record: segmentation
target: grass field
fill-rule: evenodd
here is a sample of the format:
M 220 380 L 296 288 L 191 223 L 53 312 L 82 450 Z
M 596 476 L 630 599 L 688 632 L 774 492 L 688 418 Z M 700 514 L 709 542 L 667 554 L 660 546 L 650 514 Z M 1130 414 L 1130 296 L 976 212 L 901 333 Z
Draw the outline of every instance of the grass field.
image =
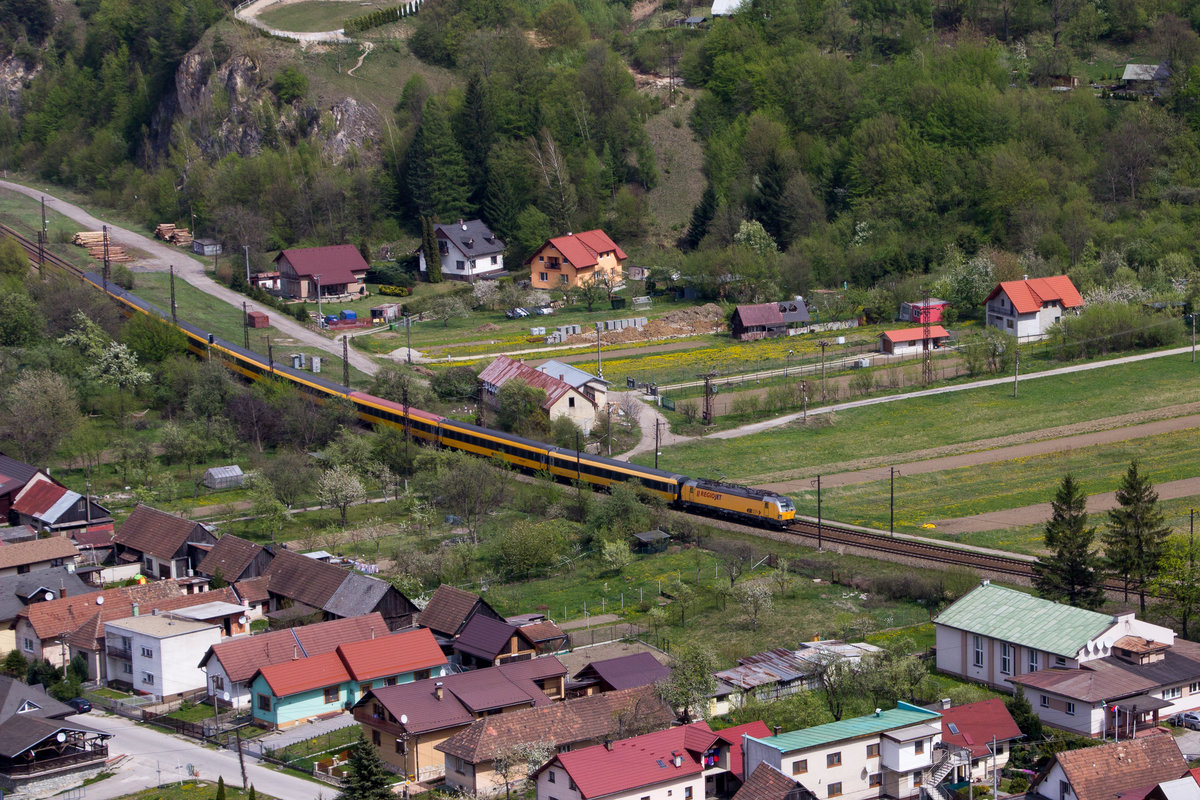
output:
M 206 781 L 189 781 L 180 782 L 123 796 L 116 800 L 207 800 L 216 796 L 217 784 Z M 226 788 L 226 800 L 247 800 L 249 793 L 227 783 Z M 275 800 L 275 798 L 256 790 L 256 797 L 262 800 Z M 102 787 L 102 782 L 96 785 Z M 163 777 L 170 777 L 167 773 Z
M 41 224 L 41 209 L 38 201 L 18 193 L 0 189 L 0 220 L 26 238 L 35 241 Z M 48 208 L 46 212 L 48 239 L 46 247 L 48 252 L 61 257 L 73 264 L 84 269 L 97 269 L 97 262 L 87 256 L 86 249 L 69 244 L 69 238 L 81 228 L 76 223 Z
M 690 442 L 665 449 L 659 461 L 660 467 L 694 475 L 710 475 L 717 464 L 728 479 L 762 481 L 785 470 L 797 477 L 838 470 L 842 463 L 866 457 L 915 452 L 944 445 L 966 445 L 975 440 L 1040 430 L 1045 428 L 1195 401 L 1198 372 L 1186 355 L 1111 366 L 1102 370 L 1047 377 L 1021 384 L 1018 398 L 1013 399 L 1011 386 L 1003 385 L 841 411 L 828 420 L 806 427 L 794 425 L 736 439 Z M 637 463 L 648 463 L 646 457 L 636 457 Z
M 685 232 L 693 209 L 699 201 L 705 185 L 705 179 L 701 168 L 703 164 L 703 152 L 687 121 L 693 108 L 690 100 L 683 100 L 684 93 L 678 92 L 676 107 L 666 109 L 646 121 L 646 134 L 654 150 L 660 175 L 657 185 L 646 196 L 653 221 L 651 228 L 659 232 L 664 243 L 670 246 Z
M 359 15 L 376 7 L 376 4 L 362 4 L 358 2 L 329 2 L 325 0 L 303 0 L 302 2 L 274 7 L 260 13 L 258 17 L 264 24 L 279 30 L 305 32 L 340 30 L 346 18 Z

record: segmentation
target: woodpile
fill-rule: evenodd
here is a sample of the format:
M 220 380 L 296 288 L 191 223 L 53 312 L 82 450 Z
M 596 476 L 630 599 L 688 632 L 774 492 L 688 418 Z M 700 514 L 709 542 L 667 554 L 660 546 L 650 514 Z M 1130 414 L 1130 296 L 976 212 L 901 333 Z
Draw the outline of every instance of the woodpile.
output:
M 177 246 L 190 247 L 192 243 L 193 237 L 187 228 L 177 228 L 174 224 L 168 223 L 162 223 L 155 227 L 155 236 L 160 239 L 168 242 Z
M 105 255 L 105 234 L 101 231 L 80 231 L 73 237 L 73 244 L 87 248 L 89 256 L 103 262 Z M 122 246 L 113 243 L 110 237 L 108 245 L 108 259 L 110 263 L 124 263 L 133 261 Z

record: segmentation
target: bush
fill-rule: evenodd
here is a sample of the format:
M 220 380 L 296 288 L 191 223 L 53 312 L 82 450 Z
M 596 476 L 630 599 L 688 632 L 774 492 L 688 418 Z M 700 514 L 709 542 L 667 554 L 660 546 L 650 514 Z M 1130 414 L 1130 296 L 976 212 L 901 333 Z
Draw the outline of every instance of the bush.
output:
M 281 103 L 290 104 L 305 97 L 308 91 L 308 78 L 295 67 L 289 66 L 277 75 L 271 88 Z
M 1055 357 L 1060 360 L 1071 360 L 1133 349 L 1142 349 L 1166 346 L 1179 341 L 1184 335 L 1183 321 L 1138 306 L 1121 303 L 1105 303 L 1087 306 L 1079 316 L 1065 316 L 1049 330 L 1049 340 L 1056 348 Z
M 430 386 L 439 399 L 448 402 L 471 402 L 477 395 L 478 379 L 474 370 L 466 366 L 456 366 L 444 371 L 437 373 L 430 378 Z
M 1010 793 L 1018 793 L 1027 791 L 1030 785 L 1028 778 L 1023 775 L 1015 775 L 1009 781 L 1009 789 Z
M 405 297 L 411 296 L 412 292 L 411 288 L 401 286 L 381 285 L 379 287 L 379 293 L 383 295 Z

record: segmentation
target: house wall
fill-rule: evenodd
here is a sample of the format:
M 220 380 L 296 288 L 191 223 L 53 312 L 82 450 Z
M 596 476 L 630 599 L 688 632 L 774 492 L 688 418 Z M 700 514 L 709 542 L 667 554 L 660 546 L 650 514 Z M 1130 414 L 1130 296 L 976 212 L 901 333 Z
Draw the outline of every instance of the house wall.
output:
M 564 258 L 557 249 L 548 243 L 530 259 L 532 288 L 545 289 L 560 289 L 578 285 L 581 280 L 591 280 L 593 275 L 600 276 L 606 275 L 616 282 L 623 280 L 623 263 L 615 257 L 615 253 L 610 253 L 599 256 L 597 264 L 593 267 L 578 269 Z M 551 267 L 553 257 L 559 260 L 559 268 L 555 269 Z
M 1055 763 L 1044 777 L 1035 783 L 1031 789 L 1032 793 L 1048 800 L 1077 800 L 1077 797 L 1066 778 L 1065 773 L 1057 762 Z
M 568 417 L 586 433 L 591 431 L 595 424 L 597 411 L 592 402 L 579 392 L 572 390 L 561 397 L 554 405 L 550 407 L 548 415 L 551 420 L 561 417 Z
M 399 774 L 407 772 L 422 781 L 444 776 L 445 770 L 444 754 L 434 748 L 451 737 L 467 729 L 468 725 L 461 725 L 415 735 L 408 734 L 398 725 L 371 715 L 369 709 L 361 707 L 355 710 L 355 717 L 361 724 L 368 740 L 374 741 L 377 733 L 379 741 L 378 746 L 381 757 L 391 770 Z M 401 751 L 407 742 L 407 755 Z
M 54 559 L 31 562 L 26 565 L 15 565 L 11 567 L 0 569 L 0 576 L 5 576 L 21 574 L 46 568 L 62 566 L 66 561 L 65 559 L 57 558 Z M 31 523 L 22 523 L 29 524 L 34 525 Z
M 56 666 L 63 666 L 64 662 L 63 646 L 58 642 L 52 639 L 48 639 L 44 642 L 39 638 L 31 623 L 26 618 L 18 618 L 15 629 L 15 637 L 17 648 L 27 659 L 44 658 Z M 68 655 L 65 660 L 70 660 Z
M 671 780 L 622 792 L 605 795 L 605 800 L 688 800 L 702 800 L 705 796 L 705 779 L 703 774 L 698 773 Z M 583 800 L 580 791 L 571 788 L 572 784 L 565 770 L 558 766 L 552 766 L 539 773 L 537 784 L 537 800 Z M 552 774 L 554 783 L 550 783 Z
M 252 697 L 249 686 L 243 681 L 235 682 L 230 679 L 219 659 L 215 656 L 208 660 L 206 667 L 208 692 L 210 697 L 214 695 L 214 678 L 218 678 L 219 682 L 215 686 L 215 695 L 223 700 L 223 692 L 230 692 L 230 704 L 236 708 L 248 709 L 252 701 Z
M 213 626 L 179 635 L 160 638 L 122 628 L 116 623 L 107 623 L 105 627 L 105 643 L 123 636 L 130 640 L 132 674 L 123 671 L 122 660 L 106 656 L 106 673 L 110 680 L 126 681 L 138 692 L 163 697 L 168 697 L 206 689 L 207 675 L 197 665 L 209 648 L 220 641 L 220 627 Z
M 1003 643 L 985 636 L 981 636 L 983 647 L 983 666 L 975 665 L 974 634 L 935 623 L 938 670 L 972 680 L 989 684 L 1007 691 L 1012 691 L 1011 677 L 1050 667 L 1075 668 L 1081 663 L 1075 659 L 1064 658 L 1039 650 L 1010 644 L 1011 664 L 1011 673 L 1007 674 L 1003 671 Z M 1036 658 L 1036 662 L 1031 662 L 1031 656 Z
M 324 687 L 318 688 L 282 698 L 275 697 L 266 680 L 259 674 L 250 685 L 253 698 L 252 711 L 254 720 L 257 724 L 270 728 L 286 728 L 318 716 L 343 710 L 348 693 L 344 684 L 338 684 L 336 700 L 326 703 Z M 266 695 L 270 700 L 270 710 L 263 710 L 259 704 L 259 695 Z
M 448 251 L 445 255 L 439 254 L 443 276 L 452 279 L 466 279 L 504 269 L 503 253 L 498 253 L 493 255 L 479 256 L 463 252 L 453 240 L 439 238 L 439 242 L 446 242 Z M 423 250 L 418 253 L 419 261 L 419 271 L 423 273 L 427 271 L 427 264 Z

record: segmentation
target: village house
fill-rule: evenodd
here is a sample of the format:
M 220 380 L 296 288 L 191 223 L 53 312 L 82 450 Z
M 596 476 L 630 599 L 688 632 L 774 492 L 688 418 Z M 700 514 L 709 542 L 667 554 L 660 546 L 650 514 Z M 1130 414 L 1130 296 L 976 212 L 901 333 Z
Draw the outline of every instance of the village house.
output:
M 404 684 L 372 689 L 353 708 L 355 716 L 389 768 L 414 780 L 423 781 L 444 776 L 445 758 L 435 747 L 465 729 L 479 718 L 526 708 L 545 706 L 563 699 L 566 669 L 556 657 L 548 656 Z
M 1169 85 L 1171 72 L 1165 61 L 1158 64 L 1126 64 L 1121 79 L 1123 87 L 1128 91 L 1157 95 Z
M 713 732 L 706 722 L 701 721 L 583 749 L 560 753 L 536 772 L 537 800 L 595 800 L 602 797 L 611 800 L 631 800 L 648 797 L 652 800 L 700 800 L 707 797 L 730 796 L 741 786 L 743 773 L 742 740 L 769 736 L 770 730 L 760 721 Z
M 453 649 L 461 665 L 468 669 L 498 665 L 515 661 L 522 661 L 536 657 L 538 646 L 523 629 L 509 623 L 494 620 L 482 615 L 472 618 L 454 640 Z
M 255 724 L 272 729 L 286 728 L 347 709 L 375 686 L 384 687 L 441 677 L 446 674 L 448 663 L 430 632 L 424 628 L 339 645 L 333 651 L 260 667 L 250 680 L 251 692 L 254 698 L 252 713 Z
M 507 622 L 520 628 L 522 632 L 536 647 L 536 655 L 543 655 L 557 653 L 566 648 L 568 644 L 568 636 L 555 622 L 540 614 L 527 614 L 507 618 Z
M 1044 338 L 1049 328 L 1058 321 L 1068 311 L 1078 312 L 1083 305 L 1082 297 L 1069 278 L 1064 275 L 1051 277 L 1000 282 L 985 299 L 986 324 L 1015 336 L 1022 342 Z
M 214 534 L 204 525 L 139 503 L 114 536 L 118 561 L 131 563 L 141 562 L 144 575 L 149 578 L 171 579 L 191 576 L 195 568 L 207 553 L 194 545 L 214 545 L 217 540 Z
M 760 763 L 765 763 L 801 782 L 805 787 L 821 798 L 843 797 L 849 800 L 884 797 L 907 798 L 919 795 L 923 786 L 936 786 L 949 770 L 946 750 L 940 747 L 942 734 L 939 713 L 901 702 L 894 709 L 878 710 L 873 714 L 834 722 L 763 738 L 746 737 L 744 747 L 747 771 L 752 774 Z
M 319 294 L 321 298 L 339 299 L 362 295 L 366 293 L 365 281 L 368 265 L 356 247 L 347 244 L 317 247 L 284 249 L 275 259 L 280 276 L 280 291 L 284 296 L 306 300 L 315 300 Z
M 252 700 L 250 682 L 261 668 L 332 652 L 341 644 L 375 639 L 386 635 L 387 624 L 379 613 L 372 613 L 363 616 L 262 633 L 251 636 L 224 640 L 212 646 L 198 662 L 198 667 L 205 671 L 210 699 L 220 700 L 237 709 L 249 709 Z M 231 699 L 224 701 L 224 693 L 229 693 Z
M 39 471 L 13 497 L 9 517 L 17 524 L 28 526 L 37 532 L 69 536 L 77 531 L 113 531 L 113 519 L 109 511 L 89 497 L 85 497 L 64 487 Z
M 1024 736 L 1002 700 L 997 697 L 985 700 L 953 707 L 945 700 L 940 708 L 942 731 L 942 742 L 947 748 L 959 750 L 959 756 L 952 771 L 943 779 L 952 784 L 970 780 L 981 781 L 990 780 L 993 770 L 1004 768 L 1010 757 L 1012 743 Z
M 208 649 L 223 638 L 220 625 L 198 621 L 166 613 L 140 615 L 105 623 L 105 652 L 108 683 L 123 686 L 138 694 L 152 696 L 161 701 L 205 691 L 206 675 L 195 665 Z
M 730 328 L 732 337 L 739 340 L 748 341 L 771 337 L 788 335 L 789 330 L 809 323 L 811 318 L 803 297 L 797 296 L 790 300 L 737 306 L 731 318 Z
M 0 655 L 17 648 L 15 629 L 16 619 L 22 610 L 30 605 L 63 597 L 74 596 L 93 591 L 73 570 L 65 566 L 40 569 L 22 574 L 12 574 L 0 577 Z
M 79 553 L 69 537 L 52 536 L 47 538 L 9 544 L 0 545 L 0 576 L 19 575 L 56 567 L 72 567 L 76 565 Z
M 481 219 L 466 220 L 460 219 L 454 224 L 435 224 L 434 231 L 439 251 L 438 255 L 443 278 L 473 282 L 477 279 L 495 279 L 508 274 L 504 267 L 504 256 L 505 244 L 495 236 Z M 427 255 L 422 247 L 418 252 L 419 272 L 427 274 Z
M 271 554 L 260 545 L 227 533 L 217 541 L 200 562 L 195 570 L 198 574 L 213 578 L 219 577 L 231 584 L 250 578 L 254 578 L 264 574 L 271 561 Z
M 445 774 L 447 788 L 471 794 L 490 795 L 506 790 L 504 770 L 496 771 L 496 758 L 502 759 L 520 744 L 542 743 L 563 753 L 623 738 L 635 731 L 648 732 L 669 727 L 676 717 L 673 710 L 665 704 L 652 687 L 643 687 L 566 700 L 561 703 L 488 716 L 477 720 L 464 730 L 435 747 L 445 755 Z M 524 764 L 510 770 L 507 777 L 509 786 L 527 777 Z
M 733 797 L 733 800 L 817 800 L 816 795 L 806 789 L 798 782 L 784 775 L 769 764 L 760 763 Z
M 504 621 L 504 617 L 500 614 L 478 595 L 446 584 L 440 584 L 417 619 L 417 624 L 431 630 L 446 654 L 451 654 L 453 639 L 475 615 L 482 615 L 497 621 Z
M 1143 737 L 1092 747 L 1058 753 L 1033 781 L 1030 788 L 1030 796 L 1050 800 L 1108 800 L 1135 792 L 1141 797 L 1158 784 L 1188 776 L 1188 765 L 1171 733 L 1163 732 Z
M 571 233 L 550 239 L 537 249 L 527 262 L 531 269 L 531 286 L 536 289 L 550 290 L 554 289 L 563 290 L 596 281 L 605 281 L 613 287 L 623 284 L 623 271 L 626 254 L 601 230 L 597 229 L 575 234 Z
M 38 468 L 0 453 L 0 521 L 7 520 L 11 522 L 10 515 L 13 498 L 35 475 L 41 472 Z
M 950 307 L 948 302 L 935 298 L 931 298 L 923 300 L 910 302 L 901 302 L 899 312 L 899 319 L 906 322 L 923 323 L 927 321 L 931 323 L 942 323 L 945 311 Z
M 880 352 L 891 355 L 906 355 L 920 353 L 926 349 L 924 327 L 885 331 L 880 334 Z M 942 347 L 948 342 L 950 335 L 941 325 L 931 325 L 929 332 L 929 349 L 938 349 Z
M 593 401 L 597 407 L 603 408 L 607 401 L 607 394 L 609 382 L 576 367 L 554 360 L 549 360 L 534 368 L 538 371 L 564 382 Z
M 1123 737 L 1134 730 L 1155 726 L 1160 718 L 1200 706 L 1200 644 L 1176 639 L 1173 630 L 1138 620 L 1133 613 L 1109 615 L 1068 606 L 985 582 L 935 617 L 938 670 L 1009 691 L 1020 685 L 1041 719 L 1048 724 L 1091 737 L 1119 731 Z
M 670 676 L 670 669 L 659 661 L 649 652 L 639 652 L 623 656 L 590 662 L 575 674 L 567 686 L 568 696 L 587 696 L 654 685 Z
M 499 408 L 498 394 L 501 387 L 512 379 L 544 392 L 546 397 L 541 406 L 551 420 L 566 416 L 586 433 L 592 430 L 597 419 L 598 409 L 596 401 L 570 383 L 555 376 L 541 372 L 521 362 L 502 355 L 493 360 L 479 375 L 484 391 L 484 400 L 493 408 Z

